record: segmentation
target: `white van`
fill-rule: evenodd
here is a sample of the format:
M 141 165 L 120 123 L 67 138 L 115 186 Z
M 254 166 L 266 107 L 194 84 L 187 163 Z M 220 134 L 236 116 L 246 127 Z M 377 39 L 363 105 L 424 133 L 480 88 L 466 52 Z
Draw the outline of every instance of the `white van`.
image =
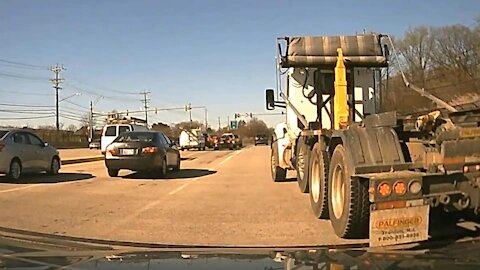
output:
M 121 134 L 122 133 L 130 131 L 146 131 L 149 129 L 145 126 L 133 124 L 108 124 L 103 128 L 101 140 L 101 153 L 105 153 L 107 146 L 113 142 L 117 136 Z
M 193 129 L 191 130 L 183 130 L 180 135 L 179 140 L 179 146 L 180 150 L 189 149 L 195 148 L 199 150 L 205 150 L 205 137 L 201 130 L 197 129 Z

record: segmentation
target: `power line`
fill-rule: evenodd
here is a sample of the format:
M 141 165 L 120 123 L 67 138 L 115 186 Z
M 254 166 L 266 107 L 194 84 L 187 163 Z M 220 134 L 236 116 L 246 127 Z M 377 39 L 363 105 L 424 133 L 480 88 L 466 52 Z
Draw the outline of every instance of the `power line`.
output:
M 27 107 L 44 108 L 53 108 L 54 106 L 45 105 L 41 105 L 25 104 L 18 104 L 4 103 L 0 103 L 1 106 L 19 107 Z
M 0 120 L 22 120 L 37 119 L 41 119 L 54 117 L 54 115 L 50 115 L 52 116 L 40 116 L 24 117 L 0 117 Z
M 53 112 L 54 111 L 37 110 L 10 110 L 0 109 L 0 112 L 12 113 L 16 113 L 33 114 L 52 114 Z
M 70 120 L 81 122 L 83 122 L 83 120 L 72 117 L 67 115 L 61 114 L 60 114 L 62 117 Z
M 21 91 L 13 90 L 0 90 L 0 92 L 9 94 L 18 95 L 24 95 L 41 96 L 52 96 L 52 94 L 40 93 L 25 92 Z
M 90 91 L 83 88 L 79 88 L 78 86 L 73 85 L 70 83 L 64 83 L 64 85 L 68 86 L 79 92 L 80 92 L 92 95 L 92 96 L 101 97 L 108 99 L 122 101 L 127 102 L 131 102 L 135 100 L 124 98 L 116 97 L 108 95 L 100 94 L 97 92 Z M 98 90 L 97 88 L 96 90 Z M 138 94 L 137 92 L 136 94 Z
M 66 111 L 70 113 L 76 114 L 80 113 L 85 114 L 89 112 L 85 110 L 83 110 L 77 109 L 69 107 L 62 106 L 62 111 Z
M 44 80 L 46 81 L 50 79 L 47 77 L 29 76 L 24 75 L 20 74 L 16 74 L 0 72 L 0 76 L 7 77 L 15 78 L 19 79 L 36 80 Z
M 88 108 L 84 106 L 78 104 L 70 101 L 68 100 L 64 100 L 61 102 L 65 102 L 68 103 L 72 105 L 74 105 L 83 109 L 88 110 Z
M 130 92 L 118 90 L 108 87 L 100 86 L 102 85 L 95 84 L 88 82 L 83 81 L 85 80 L 74 79 L 76 78 L 72 79 L 73 78 L 69 77 L 69 80 L 72 81 L 95 88 L 96 89 L 101 89 L 105 90 L 109 92 L 115 92 L 121 94 L 135 95 L 139 93 L 134 92 Z
M 12 65 L 22 66 L 24 67 L 35 68 L 49 70 L 49 67 L 45 66 L 30 64 L 18 62 L 4 59 L 0 59 L 0 62 L 5 63 Z

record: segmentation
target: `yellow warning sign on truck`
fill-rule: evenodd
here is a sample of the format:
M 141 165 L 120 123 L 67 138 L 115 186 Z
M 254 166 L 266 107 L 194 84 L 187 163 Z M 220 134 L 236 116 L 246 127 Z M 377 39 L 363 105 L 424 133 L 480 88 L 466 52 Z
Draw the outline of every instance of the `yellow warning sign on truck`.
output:
M 371 212 L 370 221 L 370 246 L 382 246 L 400 244 L 421 241 L 428 239 L 428 229 L 429 205 L 423 205 L 421 206 L 410 207 L 393 209 L 377 210 Z

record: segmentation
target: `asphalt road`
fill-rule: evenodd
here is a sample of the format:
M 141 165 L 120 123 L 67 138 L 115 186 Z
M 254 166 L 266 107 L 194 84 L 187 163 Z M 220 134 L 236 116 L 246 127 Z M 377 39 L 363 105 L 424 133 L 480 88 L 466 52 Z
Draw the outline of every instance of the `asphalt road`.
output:
M 66 165 L 58 176 L 35 175 L 25 177 L 20 183 L 7 183 L 5 178 L 0 178 L 0 227 L 15 228 L 52 234 L 126 241 L 173 244 L 248 246 L 340 245 L 367 242 L 363 240 L 344 240 L 336 237 L 328 221 L 315 219 L 310 212 L 308 196 L 301 194 L 295 181 L 272 183 L 269 173 L 269 146 L 257 146 L 235 151 L 182 151 L 182 171 L 170 174 L 166 179 L 153 179 L 147 176 L 122 170 L 119 177 L 114 178 L 108 177 L 103 161 Z
M 59 149 L 60 157 L 63 160 L 73 159 L 77 158 L 81 158 L 97 156 L 101 156 L 102 154 L 100 150 L 98 149 L 80 148 L 76 148 L 78 149 Z

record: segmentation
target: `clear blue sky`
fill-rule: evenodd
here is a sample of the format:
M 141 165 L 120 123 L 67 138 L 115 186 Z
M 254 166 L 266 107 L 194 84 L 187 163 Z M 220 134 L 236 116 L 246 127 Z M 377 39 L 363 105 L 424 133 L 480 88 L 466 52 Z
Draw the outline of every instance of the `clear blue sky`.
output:
M 67 80 L 60 96 L 67 97 L 79 91 L 83 94 L 66 100 L 77 104 L 62 102 L 61 107 L 69 111 L 64 114 L 78 116 L 87 111 L 79 106 L 88 107 L 89 101 L 97 99 L 94 94 L 106 96 L 96 104 L 95 111 L 139 109 L 141 96 L 124 94 L 119 92 L 139 92 L 146 88 L 151 91 L 151 107 L 183 106 L 190 101 L 195 106 L 208 106 L 210 123 L 217 128 L 219 115 L 225 125 L 227 115 L 232 117 L 235 112 L 264 112 L 264 89 L 275 86 L 274 68 L 275 37 L 289 35 L 325 35 L 354 34 L 363 30 L 389 33 L 400 37 L 409 26 L 458 24 L 473 25 L 475 17 L 480 16 L 480 1 L 308 1 L 194 1 L 86 1 L 57 1 L 11 0 L 0 2 L 0 59 L 45 66 L 61 63 L 68 69 L 61 74 Z M 50 71 L 35 69 L 23 69 L 0 63 L 0 103 L 54 105 L 53 90 L 48 80 L 52 75 Z M 188 119 L 186 112 L 178 111 L 152 115 L 152 120 L 170 123 Z M 0 124 L 54 124 L 54 118 L 27 121 L 10 121 L 0 120 Z M 0 111 L 0 117 L 21 117 L 29 114 L 8 114 Z M 203 111 L 197 110 L 193 115 L 196 120 L 203 120 Z M 264 118 L 270 124 L 280 121 L 281 117 Z M 62 122 L 68 124 L 76 122 L 63 118 Z M 30 78 L 13 78 L 11 74 Z M 8 108 L 0 104 L 0 109 Z

